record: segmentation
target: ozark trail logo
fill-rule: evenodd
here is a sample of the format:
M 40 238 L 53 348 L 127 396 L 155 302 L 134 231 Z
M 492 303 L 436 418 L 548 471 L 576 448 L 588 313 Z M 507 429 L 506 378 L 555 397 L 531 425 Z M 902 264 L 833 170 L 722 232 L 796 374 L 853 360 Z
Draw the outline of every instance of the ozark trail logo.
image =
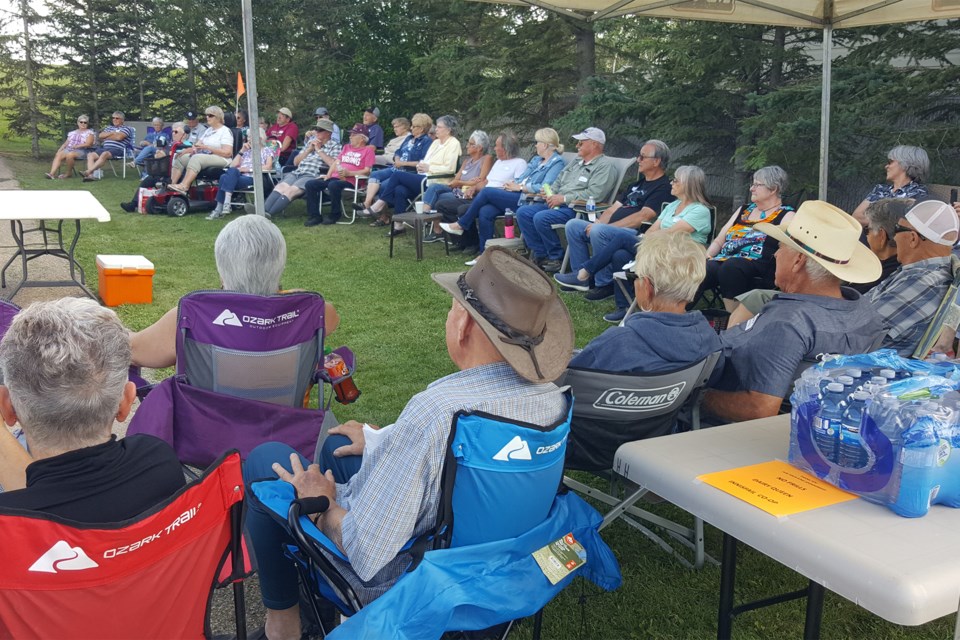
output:
M 650 389 L 634 389 L 614 388 L 604 391 L 593 404 L 595 408 L 608 410 L 629 412 L 650 411 L 661 409 L 672 405 L 681 394 L 687 382 L 680 382 L 673 385 Z
M 221 326 L 234 326 L 241 327 L 242 325 L 237 315 L 228 309 L 224 309 L 214 321 L 213 319 L 213 324 Z
M 66 541 L 60 540 L 31 565 L 28 571 L 51 573 L 58 573 L 58 571 L 91 569 L 100 566 L 91 559 L 81 547 L 72 547 Z
M 528 443 L 519 436 L 515 436 L 512 440 L 507 443 L 500 451 L 493 456 L 494 460 L 502 461 L 517 460 L 531 460 L 532 458 Z

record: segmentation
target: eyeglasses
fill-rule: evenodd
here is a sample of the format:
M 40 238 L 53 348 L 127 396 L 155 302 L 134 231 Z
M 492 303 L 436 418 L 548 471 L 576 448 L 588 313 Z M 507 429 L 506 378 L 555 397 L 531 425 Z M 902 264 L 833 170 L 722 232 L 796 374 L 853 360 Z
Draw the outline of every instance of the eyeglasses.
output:
M 676 177 L 672 177 L 670 181 L 671 184 L 680 184 L 681 182 L 682 181 L 678 178 Z
M 656 157 L 657 156 L 651 155 L 646 155 L 640 154 L 638 157 L 641 159 L 655 159 Z
M 217 115 L 215 114 L 209 113 L 205 113 L 204 116 L 209 118 L 210 117 L 217 117 Z
M 765 184 L 761 183 L 752 183 L 750 186 L 751 189 L 756 188 L 766 188 L 770 189 Z
M 78 120 L 77 123 L 80 124 L 88 124 L 88 121 L 86 120 Z
M 115 120 L 122 119 L 121 117 L 117 116 L 112 116 L 112 119 Z

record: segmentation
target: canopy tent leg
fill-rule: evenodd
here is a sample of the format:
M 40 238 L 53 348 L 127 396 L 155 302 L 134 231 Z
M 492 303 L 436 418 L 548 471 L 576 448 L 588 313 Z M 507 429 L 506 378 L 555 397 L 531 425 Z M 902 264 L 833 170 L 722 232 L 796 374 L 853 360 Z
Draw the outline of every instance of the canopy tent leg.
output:
M 833 27 L 828 21 L 823 28 L 822 90 L 821 113 L 820 157 L 819 170 L 819 199 L 826 201 L 827 197 L 828 177 L 828 159 L 830 140 L 830 121 L 832 54 L 832 35 Z
M 241 0 L 244 46 L 245 69 L 247 78 L 246 86 L 247 106 L 249 119 L 247 124 L 251 133 L 248 138 L 251 146 L 253 176 L 262 176 L 261 151 L 263 145 L 258 134 L 259 128 L 259 117 L 257 101 L 257 88 L 255 66 L 255 54 L 252 17 L 252 0 Z M 258 215 L 264 215 L 264 188 L 262 179 L 253 179 L 255 208 Z

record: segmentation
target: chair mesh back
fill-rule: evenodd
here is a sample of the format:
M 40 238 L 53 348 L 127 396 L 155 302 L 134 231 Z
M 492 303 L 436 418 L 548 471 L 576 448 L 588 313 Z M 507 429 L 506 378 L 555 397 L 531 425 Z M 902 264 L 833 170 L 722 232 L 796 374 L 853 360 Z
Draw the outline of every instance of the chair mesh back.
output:
M 324 300 L 316 293 L 301 293 L 272 296 L 259 296 L 229 292 L 192 292 L 181 299 L 178 328 L 177 363 L 178 373 L 185 375 L 190 385 L 223 394 L 288 406 L 303 406 L 304 397 L 312 383 L 323 349 Z
M 706 383 L 719 355 L 715 353 L 700 361 L 677 371 L 651 375 L 607 372 L 589 369 L 569 368 L 562 382 L 571 386 L 576 399 L 567 464 L 568 468 L 592 471 L 606 471 L 612 467 L 616 450 L 622 443 L 670 434 L 675 430 L 678 413 Z
M 538 525 L 547 517 L 561 480 L 573 401 L 569 399 L 570 408 L 564 420 L 546 429 L 513 423 L 489 414 L 473 413 L 458 414 L 454 419 L 450 445 L 444 471 L 443 491 L 440 522 L 451 525 L 449 546 L 456 547 L 515 537 Z

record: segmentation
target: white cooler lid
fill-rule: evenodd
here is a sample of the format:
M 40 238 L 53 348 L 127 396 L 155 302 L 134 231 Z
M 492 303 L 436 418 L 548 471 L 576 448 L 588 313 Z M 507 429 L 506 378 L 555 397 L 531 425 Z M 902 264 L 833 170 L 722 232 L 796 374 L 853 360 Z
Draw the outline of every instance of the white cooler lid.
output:
M 97 255 L 96 260 L 97 265 L 105 269 L 121 269 L 125 268 L 130 269 L 154 269 L 154 264 L 141 255 Z

